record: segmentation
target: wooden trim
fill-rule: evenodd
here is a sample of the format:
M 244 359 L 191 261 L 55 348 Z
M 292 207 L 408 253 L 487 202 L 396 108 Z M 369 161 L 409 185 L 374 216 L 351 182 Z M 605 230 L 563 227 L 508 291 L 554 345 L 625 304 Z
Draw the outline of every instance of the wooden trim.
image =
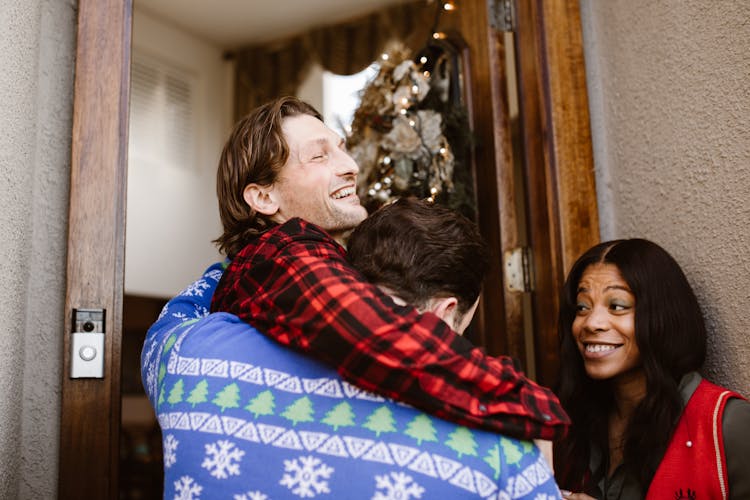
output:
M 543 2 L 539 0 L 538 5 L 544 7 L 542 32 L 545 42 L 547 81 L 547 98 L 550 111 L 548 118 L 552 142 L 552 156 L 557 182 L 558 218 L 561 229 L 562 268 L 566 274 L 580 255 L 593 245 L 599 242 L 599 226 L 589 112 L 579 6 L 578 2 Z
M 476 341 L 484 346 L 488 353 L 510 355 L 523 362 L 526 358 L 521 295 L 505 291 L 502 263 L 503 252 L 518 245 L 518 232 L 511 141 L 511 129 L 509 120 L 507 82 L 505 71 L 505 51 L 502 35 L 491 29 L 488 22 L 488 2 L 484 0 L 464 0 L 456 12 L 457 18 L 446 14 L 442 21 L 455 23 L 454 28 L 461 33 L 469 48 L 467 60 L 469 75 L 466 84 L 470 100 L 467 104 L 476 142 L 474 153 L 478 223 L 483 237 L 489 245 L 491 257 L 489 274 L 485 282 L 479 314 L 480 337 Z
M 117 498 L 120 403 L 120 360 L 124 251 L 125 188 L 126 176 L 131 23 L 132 19 L 132 4 L 130 0 L 79 0 L 78 5 L 78 28 L 71 164 L 70 203 L 63 361 L 58 498 Z M 70 345 L 72 326 L 73 308 L 105 308 L 105 375 L 103 379 L 70 379 Z
M 516 36 L 522 135 L 524 143 L 529 238 L 533 253 L 535 270 L 535 289 L 532 295 L 537 378 L 541 383 L 552 386 L 556 384 L 559 364 L 556 322 L 560 291 L 567 271 L 582 252 L 599 241 L 598 216 L 580 19 L 579 2 L 562 0 L 516 0 L 519 23 Z
M 169 299 L 129 294 L 125 293 L 123 300 L 123 313 L 121 343 L 121 375 L 120 380 L 121 392 L 122 396 L 136 394 L 145 396 L 145 392 L 142 384 L 140 366 L 140 356 L 148 329 L 156 322 L 162 309 Z

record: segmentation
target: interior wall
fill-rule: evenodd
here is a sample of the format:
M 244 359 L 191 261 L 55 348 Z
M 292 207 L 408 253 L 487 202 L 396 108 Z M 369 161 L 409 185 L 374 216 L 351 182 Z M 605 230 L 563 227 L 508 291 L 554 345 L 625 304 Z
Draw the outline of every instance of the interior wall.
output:
M 709 351 L 705 371 L 713 380 L 750 396 L 750 344 L 746 339 L 750 324 L 747 308 L 750 286 L 750 106 L 748 83 L 750 76 L 750 3 L 733 1 L 667 0 L 656 2 L 645 0 L 580 0 L 602 238 L 645 237 L 665 247 L 682 265 L 701 302 L 709 331 Z
M 134 10 L 132 43 L 134 52 L 139 51 L 151 59 L 161 61 L 191 74 L 196 78 L 196 107 L 195 160 L 191 166 L 151 165 L 130 157 L 128 175 L 125 286 L 125 293 L 157 297 L 172 297 L 193 280 L 209 265 L 222 258 L 211 241 L 222 234 L 215 191 L 215 173 L 222 147 L 233 125 L 232 114 L 234 72 L 232 63 L 224 58 L 222 49 L 143 11 L 136 5 Z
M 313 106 L 319 112 L 323 113 L 323 104 L 324 98 L 323 79 L 324 71 L 320 64 L 313 64 L 307 76 L 298 89 L 296 95 L 301 99 Z
M 72 0 L 0 0 L 0 159 L 0 262 L 0 427 L 0 498 L 31 499 L 56 497 L 60 396 L 61 341 L 64 305 L 70 153 L 76 17 L 76 2 Z

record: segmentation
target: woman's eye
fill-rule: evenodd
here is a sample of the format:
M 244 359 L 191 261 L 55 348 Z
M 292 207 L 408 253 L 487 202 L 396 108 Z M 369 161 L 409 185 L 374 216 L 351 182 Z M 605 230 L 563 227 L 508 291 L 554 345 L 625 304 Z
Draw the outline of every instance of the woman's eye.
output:
M 312 156 L 311 159 L 312 160 L 314 161 L 319 160 L 323 160 L 327 158 L 327 154 L 322 152 L 321 153 L 317 153 Z
M 581 302 L 577 303 L 575 309 L 577 313 L 580 313 L 588 309 L 588 306 L 584 303 L 579 303 Z
M 627 304 L 617 303 L 610 303 L 610 308 L 615 311 L 624 311 L 630 308 Z

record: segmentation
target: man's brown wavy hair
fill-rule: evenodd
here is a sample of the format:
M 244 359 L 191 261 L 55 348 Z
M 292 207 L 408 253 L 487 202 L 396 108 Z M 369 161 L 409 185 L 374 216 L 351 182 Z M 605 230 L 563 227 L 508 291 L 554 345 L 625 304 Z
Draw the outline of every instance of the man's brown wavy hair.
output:
M 271 101 L 255 109 L 236 124 L 223 149 L 217 171 L 217 192 L 220 216 L 223 227 L 223 234 L 213 242 L 218 245 L 220 252 L 232 258 L 252 239 L 275 224 L 268 217 L 253 210 L 244 200 L 243 191 L 247 185 L 253 183 L 266 186 L 271 185 L 276 181 L 279 173 L 289 157 L 289 148 L 282 131 L 283 120 L 288 117 L 306 114 L 323 121 L 322 117 L 316 109 L 295 97 L 285 96 Z

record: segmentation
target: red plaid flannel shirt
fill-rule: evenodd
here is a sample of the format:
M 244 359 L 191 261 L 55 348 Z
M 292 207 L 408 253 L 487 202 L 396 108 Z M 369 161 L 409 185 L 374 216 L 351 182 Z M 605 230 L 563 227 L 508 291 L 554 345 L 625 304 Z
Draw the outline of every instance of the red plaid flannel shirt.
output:
M 414 308 L 398 306 L 375 286 L 369 283 L 347 262 L 344 249 L 322 230 L 300 219 L 293 219 L 267 231 L 241 251 L 228 266 L 213 296 L 212 311 L 231 312 L 277 341 L 307 353 L 337 368 L 343 378 L 360 387 L 409 404 L 440 417 L 468 426 L 484 428 L 522 439 L 555 439 L 564 435 L 570 422 L 555 395 L 518 372 L 510 357 L 491 357 L 454 332 L 435 315 L 418 313 Z

